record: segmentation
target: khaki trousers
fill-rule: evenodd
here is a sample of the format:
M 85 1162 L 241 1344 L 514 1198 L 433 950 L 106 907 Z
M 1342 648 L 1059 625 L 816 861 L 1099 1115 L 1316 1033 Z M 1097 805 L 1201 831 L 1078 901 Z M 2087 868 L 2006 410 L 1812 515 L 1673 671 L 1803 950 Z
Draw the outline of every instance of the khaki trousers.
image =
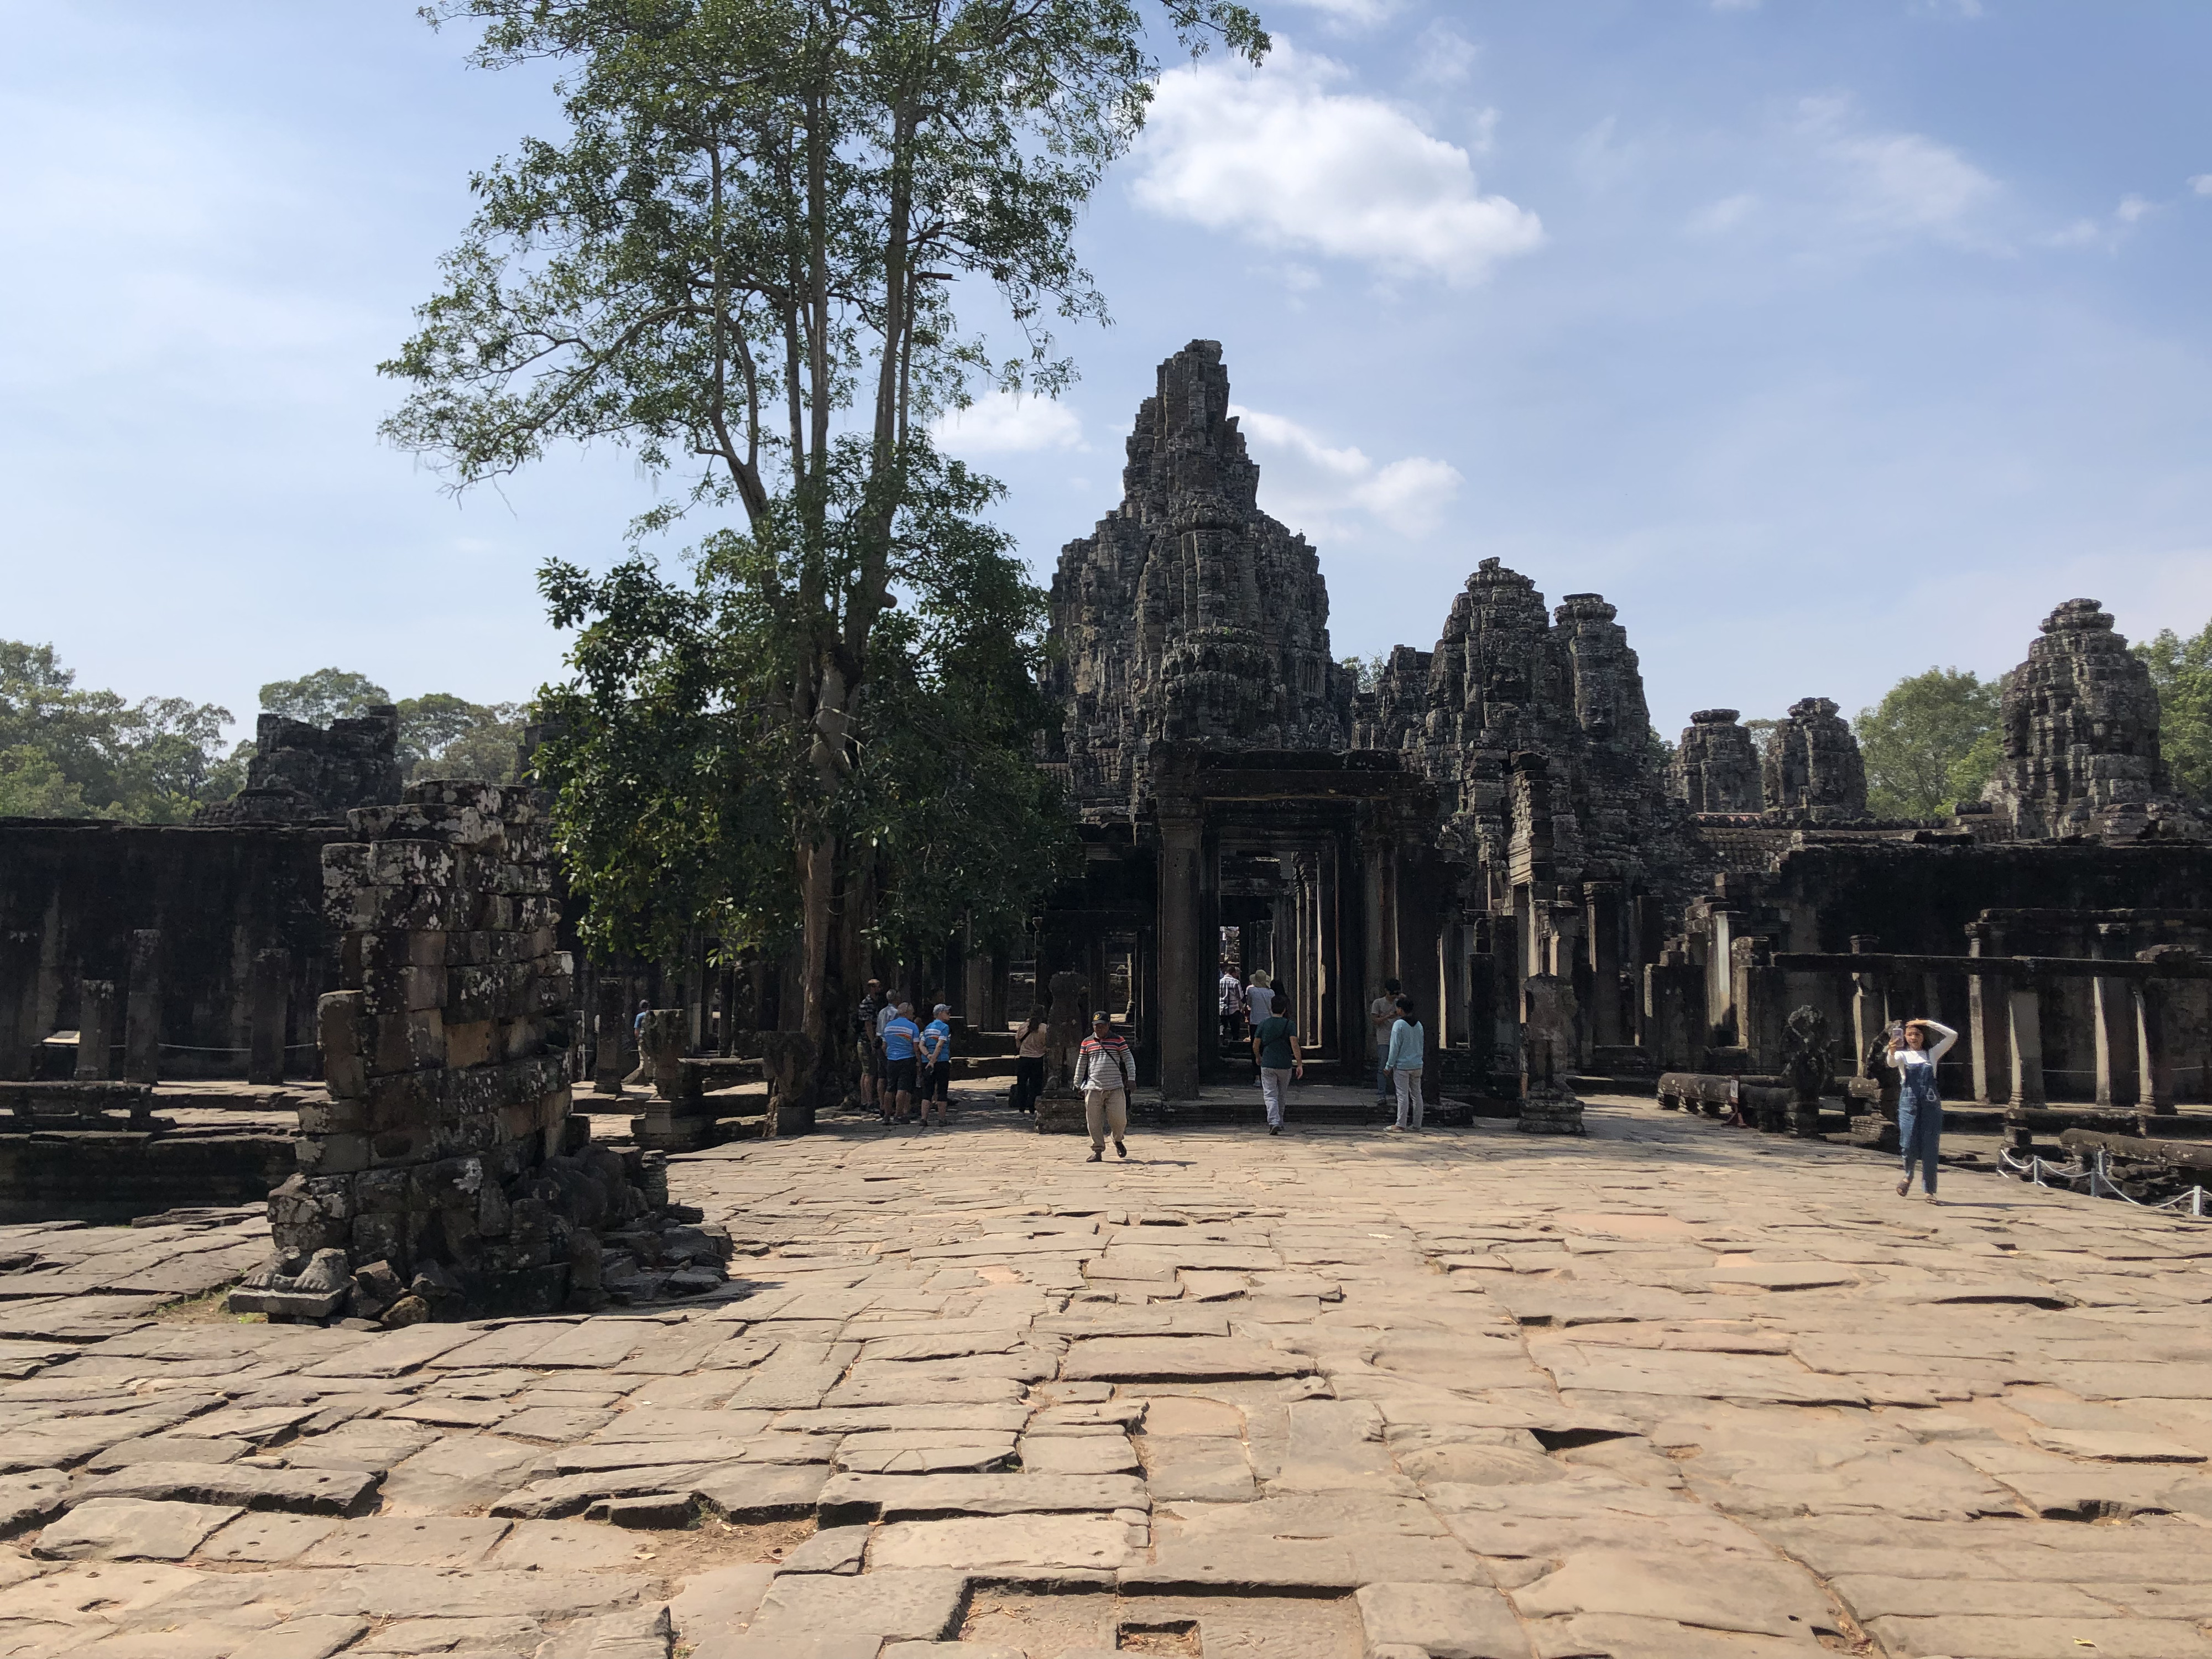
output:
M 1085 1091 L 1085 1113 L 1092 1147 L 1096 1151 L 1103 1151 L 1108 1133 L 1118 1144 L 1124 1140 L 1127 1121 L 1127 1092 L 1123 1090 L 1093 1089 Z

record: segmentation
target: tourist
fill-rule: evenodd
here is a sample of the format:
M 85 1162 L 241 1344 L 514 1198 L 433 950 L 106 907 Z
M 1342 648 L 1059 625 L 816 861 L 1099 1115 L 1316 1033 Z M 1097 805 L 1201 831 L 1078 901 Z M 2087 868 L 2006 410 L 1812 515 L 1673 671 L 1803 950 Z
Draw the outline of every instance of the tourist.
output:
M 1279 1134 L 1284 1121 L 1284 1092 L 1294 1077 L 1303 1077 L 1302 1056 L 1292 1020 L 1285 1012 L 1274 1012 L 1254 1028 L 1251 1044 L 1259 1074 L 1261 1093 L 1270 1134 Z M 1288 1007 L 1288 997 L 1283 997 L 1282 1006 Z
M 1937 1073 L 1938 1063 L 1956 1041 L 1956 1031 L 1932 1019 L 1917 1018 L 1891 1026 L 1887 1062 L 1899 1072 L 1898 1122 L 1904 1175 L 1895 1189 L 1900 1197 L 1909 1193 L 1917 1160 L 1921 1167 L 1926 1200 L 1933 1205 L 1937 1200 L 1937 1167 L 1942 1120 Z M 1931 1049 L 1928 1042 L 1930 1031 L 1939 1038 Z
M 1221 1029 L 1221 1040 L 1224 1045 L 1234 1043 L 1237 1039 L 1243 1000 L 1242 988 L 1234 971 L 1224 959 L 1221 965 L 1218 986 L 1218 1008 Z
M 915 1046 L 921 1034 L 913 1019 L 913 1006 L 909 1002 L 894 1005 L 882 1029 L 884 1054 L 884 1088 L 893 1112 L 887 1121 L 902 1123 L 917 1087 L 917 1063 Z
M 877 1033 L 878 1017 L 886 1001 L 880 980 L 872 977 L 866 983 L 866 989 L 856 1012 L 855 1021 L 857 1042 L 861 1068 L 860 1089 L 863 1104 L 882 1113 L 878 1086 L 881 1073 L 880 1052 Z
M 1051 1039 L 1048 1009 L 1041 1004 L 1031 1006 L 1027 1024 L 1018 1036 L 1013 1102 L 1016 1110 L 1033 1114 L 1037 1099 L 1043 1091 L 1045 1065 Z
M 1419 1131 L 1422 1127 L 1424 1109 L 1423 1077 L 1425 1032 L 1417 1016 L 1412 999 L 1401 994 L 1394 1002 L 1395 1015 L 1384 1057 L 1384 1068 L 1395 1085 L 1396 1115 L 1394 1129 Z
M 648 1000 L 641 1000 L 633 1020 L 633 1041 L 637 1063 L 634 1071 L 624 1079 L 625 1085 L 644 1083 L 650 1086 L 653 1081 L 651 1073 L 651 1060 L 645 1048 L 644 1032 L 652 1002 Z
M 1272 1014 L 1275 995 L 1270 975 L 1266 970 L 1255 970 L 1250 976 L 1243 1003 L 1249 1022 L 1255 1026 Z
M 1392 1029 L 1396 1018 L 1396 1000 L 1401 988 L 1400 980 L 1393 978 L 1384 980 L 1384 994 L 1375 998 L 1370 1004 L 1370 1018 L 1376 1057 L 1376 1097 L 1377 1105 L 1389 1104 L 1391 1094 L 1387 1057 Z
M 1118 1157 L 1127 1158 L 1125 1139 L 1127 1116 L 1127 1094 L 1136 1079 L 1136 1061 L 1127 1041 L 1113 1029 L 1109 1015 L 1103 1009 L 1093 1013 L 1091 1035 L 1083 1041 L 1079 1053 L 1074 1083 L 1084 1097 L 1086 1123 L 1092 1145 L 1088 1161 L 1101 1161 L 1106 1139 L 1110 1133 Z
M 950 1005 L 936 1004 L 931 1023 L 922 1030 L 920 1047 L 921 1065 L 920 1094 L 921 1125 L 927 1129 L 930 1104 L 936 1104 L 939 1128 L 945 1127 L 949 1096 L 951 1036 L 949 1020 Z

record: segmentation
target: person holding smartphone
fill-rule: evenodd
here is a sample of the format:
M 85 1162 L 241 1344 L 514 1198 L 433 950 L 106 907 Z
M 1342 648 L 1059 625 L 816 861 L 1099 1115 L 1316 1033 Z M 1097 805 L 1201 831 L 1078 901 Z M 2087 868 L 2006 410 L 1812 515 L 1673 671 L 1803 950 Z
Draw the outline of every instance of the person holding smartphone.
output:
M 1909 1192 L 1917 1161 L 1921 1168 L 1926 1200 L 1933 1205 L 1937 1200 L 1937 1164 L 1943 1115 L 1936 1067 L 1957 1039 L 1955 1030 L 1931 1019 L 1916 1018 L 1891 1025 L 1887 1062 L 1899 1073 L 1899 1128 L 1904 1174 L 1895 1190 L 1902 1197 Z M 1937 1039 L 1930 1047 L 1930 1033 Z

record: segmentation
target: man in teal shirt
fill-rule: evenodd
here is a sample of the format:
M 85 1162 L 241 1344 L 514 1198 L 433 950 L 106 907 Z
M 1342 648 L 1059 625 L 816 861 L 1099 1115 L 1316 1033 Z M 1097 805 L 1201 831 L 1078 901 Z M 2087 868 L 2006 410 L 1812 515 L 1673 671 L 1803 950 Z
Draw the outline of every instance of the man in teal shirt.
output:
M 1270 1134 L 1279 1134 L 1284 1115 L 1284 1092 L 1294 1076 L 1302 1076 L 1302 1058 L 1293 1024 L 1286 1012 L 1272 1012 L 1254 1027 L 1252 1048 L 1259 1074 Z M 1273 1010 L 1285 1011 L 1290 1006 L 1286 992 L 1279 992 L 1273 1003 Z

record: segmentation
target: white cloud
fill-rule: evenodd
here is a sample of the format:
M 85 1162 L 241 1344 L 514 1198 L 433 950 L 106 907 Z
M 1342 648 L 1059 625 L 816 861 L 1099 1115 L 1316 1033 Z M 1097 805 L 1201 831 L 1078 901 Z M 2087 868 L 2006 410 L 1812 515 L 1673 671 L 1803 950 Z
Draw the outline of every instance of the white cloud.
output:
M 1369 28 L 1385 21 L 1401 9 L 1402 0 L 1291 0 L 1291 3 L 1321 15 L 1331 29 L 1343 33 Z
M 1334 447 L 1310 429 L 1285 417 L 1231 405 L 1261 467 L 1262 505 L 1296 528 L 1318 538 L 1333 534 L 1357 538 L 1357 528 L 1345 515 L 1356 509 L 1404 536 L 1420 538 L 1437 529 L 1464 481 L 1449 464 L 1428 457 L 1408 457 L 1378 465 L 1357 447 Z
M 1703 234 L 1720 234 L 1730 230 L 1747 219 L 1759 206 L 1759 198 L 1748 192 L 1739 192 L 1713 202 L 1692 216 L 1688 228 L 1694 233 Z
M 2115 217 L 2124 224 L 2132 224 L 2156 210 L 2157 204 L 2131 192 L 2124 198 L 2115 210 Z
M 2212 196 L 2212 173 L 2191 176 L 2188 182 L 2194 192 L 2199 195 Z
M 1052 449 L 1084 449 L 1079 417 L 1072 410 L 1051 399 L 994 391 L 979 398 L 966 409 L 948 410 L 933 423 L 932 436 L 941 447 L 964 456 L 1031 453 Z
M 1838 173 L 1844 216 L 1865 227 L 1894 232 L 1962 234 L 1968 217 L 1999 194 L 1998 183 L 1953 149 L 1921 133 L 1865 131 L 1853 127 L 1849 100 L 1827 97 L 1806 100 L 1799 106 L 1802 128 Z
M 1373 98 L 1324 90 L 1347 72 L 1332 61 L 1279 45 L 1265 68 L 1255 71 L 1213 63 L 1178 69 L 1163 76 L 1139 150 L 1134 198 L 1154 213 L 1242 234 L 1264 245 L 1358 260 L 1392 274 L 1433 276 L 1455 287 L 1480 281 L 1496 261 L 1532 251 L 1544 240 L 1538 216 L 1503 197 L 1481 195 L 1468 151 L 1423 131 L 1404 112 Z
M 1431 21 L 1416 40 L 1413 79 L 1433 85 L 1451 85 L 1467 79 L 1480 55 L 1480 47 L 1441 21 Z

